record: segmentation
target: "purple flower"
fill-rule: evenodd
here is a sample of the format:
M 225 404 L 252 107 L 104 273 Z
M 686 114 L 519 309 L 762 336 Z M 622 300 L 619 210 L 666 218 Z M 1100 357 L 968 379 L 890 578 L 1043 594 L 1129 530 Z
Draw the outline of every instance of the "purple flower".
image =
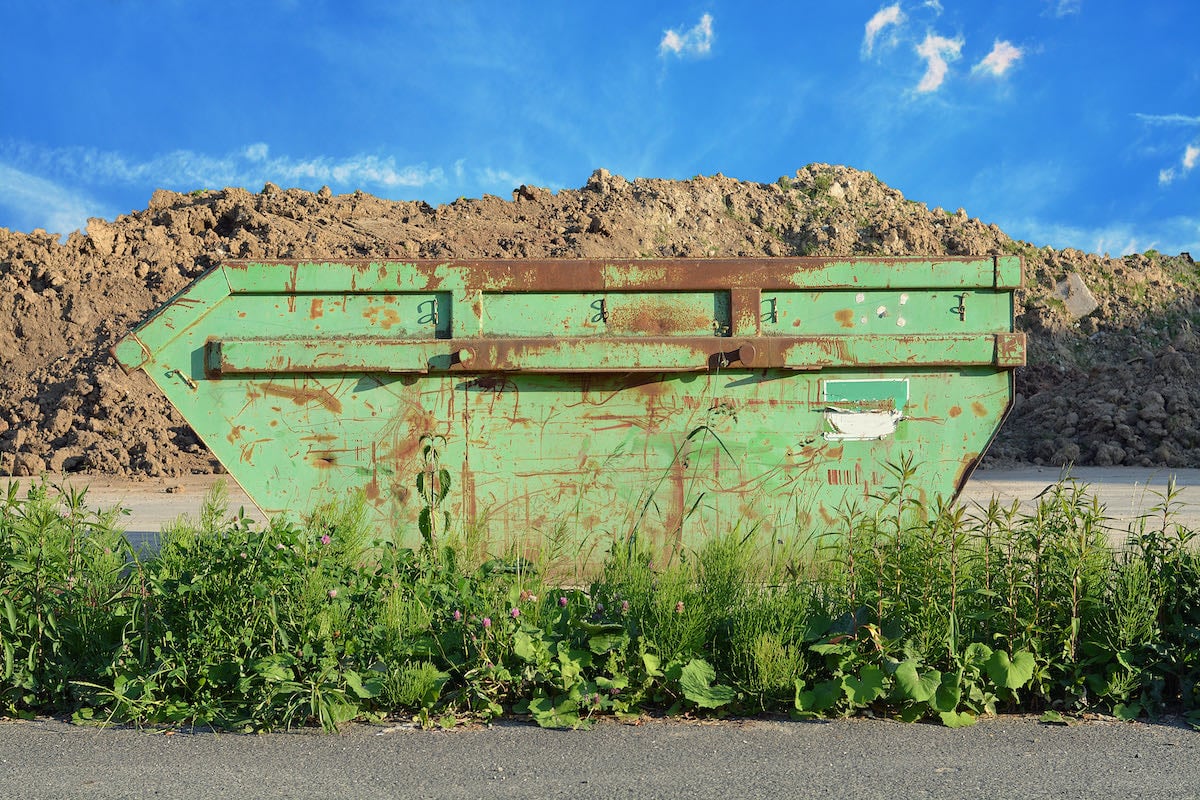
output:
M 330 599 L 336 598 L 338 593 L 336 589 L 331 589 L 328 591 L 328 595 Z
M 331 537 L 327 534 L 322 536 L 320 540 L 323 545 L 327 545 L 331 542 Z
M 510 615 L 514 620 L 520 616 L 520 612 L 518 608 L 515 607 L 510 610 Z
M 453 613 L 453 618 L 455 622 L 461 621 L 462 615 L 461 611 L 456 609 Z
M 625 600 L 621 603 L 621 613 L 623 614 L 628 613 L 630 609 L 630 605 L 629 601 Z
M 675 614 L 682 614 L 684 611 L 684 601 L 678 601 L 675 607 Z
M 558 603 L 559 601 L 559 606 L 564 608 L 568 605 L 568 601 L 566 597 L 560 597 Z
M 491 627 L 492 621 L 489 617 L 485 617 L 482 621 L 483 628 L 488 629 Z

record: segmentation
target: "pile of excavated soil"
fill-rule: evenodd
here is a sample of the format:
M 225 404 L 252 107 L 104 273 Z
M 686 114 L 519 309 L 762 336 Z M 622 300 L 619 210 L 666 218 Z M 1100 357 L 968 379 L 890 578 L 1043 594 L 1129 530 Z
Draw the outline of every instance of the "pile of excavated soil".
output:
M 108 348 L 155 308 L 208 268 L 229 258 L 468 257 L 716 257 L 822 255 L 982 255 L 1020 252 L 1026 259 L 1026 288 L 1018 293 L 1018 327 L 1030 334 L 1030 365 L 1017 373 L 1017 406 L 988 456 L 994 462 L 1200 466 L 1200 398 L 1192 389 L 1200 356 L 1200 341 L 1191 328 L 1198 318 L 1200 277 L 1189 255 L 1167 258 L 1152 252 L 1120 259 L 1036 247 L 1012 240 L 994 225 L 913 202 L 869 174 L 844 167 L 813 164 L 771 184 L 744 182 L 718 175 L 685 181 L 624 179 L 599 169 L 580 190 L 515 189 L 511 201 L 491 196 L 434 207 L 422 202 L 391 202 L 360 193 L 338 196 L 266 186 L 257 195 L 241 189 L 178 194 L 156 191 L 148 208 L 108 222 L 96 219 L 64 241 L 38 230 L 28 235 L 0 229 L 0 475 L 35 475 L 43 471 L 162 476 L 221 469 L 183 420 L 142 374 L 124 375 L 108 353 Z

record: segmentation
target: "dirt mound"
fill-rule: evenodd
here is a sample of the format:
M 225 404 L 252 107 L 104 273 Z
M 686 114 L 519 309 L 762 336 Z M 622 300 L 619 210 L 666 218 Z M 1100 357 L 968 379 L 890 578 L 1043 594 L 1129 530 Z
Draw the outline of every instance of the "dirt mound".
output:
M 1200 466 L 1200 403 L 1188 387 L 1200 361 L 1200 341 L 1194 333 L 1200 280 L 1189 255 L 1168 259 L 1153 253 L 1119 259 L 1031 247 L 959 211 L 928 210 L 865 172 L 815 163 L 771 184 L 744 182 L 718 175 L 685 181 L 622 178 L 598 169 L 581 189 L 558 191 L 521 185 L 509 200 L 491 196 L 434 207 L 422 202 L 391 202 L 361 193 L 335 196 L 267 185 L 256 195 L 241 189 L 154 194 L 147 209 L 111 221 L 95 220 L 63 242 L 39 230 L 29 235 L 0 230 L 0 474 L 30 475 L 44 470 L 154 476 L 220 470 L 206 449 L 143 375 L 125 376 L 108 354 L 108 348 L 152 310 L 208 268 L 228 258 L 457 257 L 677 257 L 1022 253 L 1028 286 L 1018 296 L 1019 326 L 1030 334 L 1030 366 L 1018 372 L 1018 405 L 992 451 L 992 460 Z

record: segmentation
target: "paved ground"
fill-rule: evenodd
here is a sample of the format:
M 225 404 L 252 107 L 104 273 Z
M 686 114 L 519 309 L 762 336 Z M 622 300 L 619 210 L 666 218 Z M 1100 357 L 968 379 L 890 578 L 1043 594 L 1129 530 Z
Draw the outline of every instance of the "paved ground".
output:
M 743 798 L 1194 798 L 1200 796 L 1200 736 L 1189 729 L 1165 724 L 1094 722 L 1063 727 L 1044 726 L 1029 718 L 985 720 L 965 730 L 866 719 L 823 722 L 759 721 L 708 723 L 652 721 L 637 727 L 605 722 L 588 731 L 550 731 L 508 723 L 488 729 L 427 732 L 356 725 L 337 737 L 308 732 L 264 736 L 87 729 L 48 720 L 0 724 L 0 793 L 8 800 L 31 798 L 214 798 L 218 797 L 369 798 Z
M 153 541 L 161 527 L 184 513 L 196 517 L 206 494 L 215 481 L 224 480 L 227 486 L 231 511 L 244 506 L 249 516 L 261 521 L 265 518 L 230 477 L 206 475 L 164 479 L 131 480 L 92 476 L 69 478 L 71 485 L 88 487 L 88 500 L 96 508 L 107 508 L 118 505 L 129 509 L 131 514 L 123 519 L 130 538 L 135 542 Z M 1071 475 L 1095 492 L 1106 506 L 1119 540 L 1129 521 L 1151 509 L 1158 501 L 1154 491 L 1162 492 L 1172 474 L 1183 491 L 1180 498 L 1184 503 L 1178 519 L 1191 527 L 1200 528 L 1200 469 L 1075 468 Z M 1014 469 L 977 471 L 967 485 L 962 497 L 965 502 L 986 504 L 993 495 L 1008 503 L 1015 499 L 1025 502 L 1031 500 L 1060 478 L 1060 469 L 1049 467 L 1025 467 Z M 17 479 L 25 487 L 31 479 Z

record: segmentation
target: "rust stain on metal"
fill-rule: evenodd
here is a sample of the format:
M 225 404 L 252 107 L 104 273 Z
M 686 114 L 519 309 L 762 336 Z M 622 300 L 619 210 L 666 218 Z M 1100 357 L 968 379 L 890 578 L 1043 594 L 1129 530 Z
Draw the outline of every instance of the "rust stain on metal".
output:
M 310 305 L 310 318 L 315 320 L 323 316 L 324 312 L 323 308 L 324 304 L 324 300 L 321 298 L 312 298 Z
M 290 387 L 280 386 L 272 382 L 258 385 L 265 394 L 290 399 L 297 405 L 302 406 L 312 403 L 316 403 L 324 407 L 334 414 L 342 414 L 343 404 L 325 388 Z
M 609 330 L 615 332 L 636 332 L 654 335 L 663 335 L 682 330 L 711 329 L 714 321 L 711 312 L 707 313 L 698 310 L 684 301 L 673 300 L 640 298 L 631 302 L 614 302 L 608 312 Z
M 958 405 L 954 405 L 949 409 L 948 413 L 951 418 L 956 418 L 962 414 L 962 408 Z
M 242 425 L 234 425 L 230 431 L 226 438 L 231 444 L 236 443 L 237 440 L 241 438 L 242 433 L 246 430 L 246 426 Z
M 978 401 L 972 401 L 972 412 L 978 417 L 983 417 L 987 416 L 988 412 L 985 406 Z
M 400 318 L 399 314 L 395 309 L 390 307 L 370 306 L 361 315 L 373 325 L 377 325 L 385 330 L 389 329 L 400 322 Z
M 835 318 L 843 328 L 854 328 L 854 310 L 849 308 L 835 312 Z

